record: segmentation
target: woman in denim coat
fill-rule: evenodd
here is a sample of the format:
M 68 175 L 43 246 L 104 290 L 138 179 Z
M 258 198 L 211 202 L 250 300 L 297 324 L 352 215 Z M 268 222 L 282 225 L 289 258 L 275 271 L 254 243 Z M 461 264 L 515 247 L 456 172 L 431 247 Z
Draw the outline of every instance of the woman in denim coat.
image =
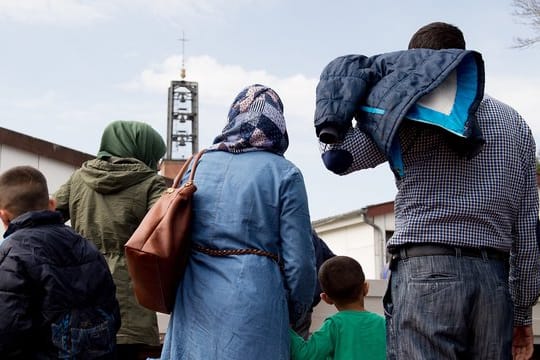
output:
M 193 250 L 183 279 L 179 286 L 162 353 L 162 359 L 256 359 L 289 360 L 288 328 L 309 310 L 316 280 L 307 197 L 303 178 L 299 169 L 283 156 L 288 146 L 288 139 L 281 100 L 273 90 L 261 85 L 252 85 L 241 91 L 234 101 L 229 113 L 227 125 L 202 157 L 196 171 L 195 182 L 198 189 L 194 196 L 193 243 Z M 248 253 L 233 254 L 246 249 Z

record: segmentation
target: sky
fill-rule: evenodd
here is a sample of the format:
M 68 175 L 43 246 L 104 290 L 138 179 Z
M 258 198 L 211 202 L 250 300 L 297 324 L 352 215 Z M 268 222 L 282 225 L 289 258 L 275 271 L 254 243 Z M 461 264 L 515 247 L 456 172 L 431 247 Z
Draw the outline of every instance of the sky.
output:
M 0 0 L 0 126 L 90 154 L 97 153 L 102 130 L 112 120 L 135 120 L 148 122 L 165 137 L 167 133 L 167 90 L 171 80 L 180 80 L 180 70 L 184 61 L 188 80 L 199 83 L 199 147 L 208 146 L 225 125 L 227 112 L 236 94 L 247 85 L 258 83 L 274 88 L 283 100 L 290 144 L 285 156 L 301 169 L 305 180 L 312 221 L 393 200 L 396 193 L 394 178 L 387 164 L 343 176 L 332 174 L 323 166 L 313 124 L 316 87 L 322 68 L 336 57 L 349 54 L 373 55 L 406 49 L 410 36 L 420 27 L 435 20 L 455 24 L 464 32 L 468 49 L 479 51 L 485 60 L 486 82 L 485 92 L 513 106 L 527 121 L 536 140 L 540 145 L 540 115 L 536 109 L 540 93 L 540 44 L 523 50 L 514 47 L 516 37 L 533 37 L 532 28 L 515 15 L 511 0 L 460 0 L 435 2 L 428 0 L 328 1 L 306 0 Z M 181 37 L 187 38 L 183 50 Z

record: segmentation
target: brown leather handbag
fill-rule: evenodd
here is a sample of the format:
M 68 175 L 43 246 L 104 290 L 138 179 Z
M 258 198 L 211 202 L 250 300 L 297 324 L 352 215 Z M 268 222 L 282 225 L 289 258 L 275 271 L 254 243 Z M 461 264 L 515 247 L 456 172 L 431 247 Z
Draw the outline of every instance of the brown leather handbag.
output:
M 196 168 L 199 160 L 204 150 L 189 158 L 176 176 L 172 185 L 151 208 L 124 247 L 128 270 L 132 280 L 136 298 L 141 305 L 149 309 L 163 313 L 170 314 L 173 308 L 178 285 L 183 275 L 191 249 L 191 233 L 192 199 L 194 194 L 197 189 L 193 181 Z M 178 188 L 178 186 L 190 163 L 192 164 L 189 180 Z

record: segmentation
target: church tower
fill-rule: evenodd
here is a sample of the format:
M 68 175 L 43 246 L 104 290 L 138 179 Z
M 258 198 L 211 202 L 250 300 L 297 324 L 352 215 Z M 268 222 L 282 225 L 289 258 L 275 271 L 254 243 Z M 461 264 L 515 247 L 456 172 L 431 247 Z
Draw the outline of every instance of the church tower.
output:
M 162 166 L 161 171 L 162 175 L 168 178 L 174 178 L 186 159 L 191 155 L 198 152 L 198 82 L 186 81 L 186 71 L 184 61 L 184 45 L 187 40 L 183 35 L 179 40 L 182 41 L 182 66 L 180 74 L 181 80 L 172 80 L 168 90 L 167 129 L 167 151 Z

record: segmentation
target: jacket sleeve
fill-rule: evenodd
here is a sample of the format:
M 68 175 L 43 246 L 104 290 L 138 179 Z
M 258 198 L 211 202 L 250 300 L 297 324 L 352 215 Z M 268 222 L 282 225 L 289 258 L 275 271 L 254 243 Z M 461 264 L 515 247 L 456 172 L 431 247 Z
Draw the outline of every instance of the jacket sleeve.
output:
M 0 247 L 0 315 L 0 354 L 0 358 L 8 357 L 23 351 L 28 344 L 32 329 L 32 319 L 30 313 L 30 289 L 25 277 L 26 272 L 20 261 L 20 257 L 11 255 L 12 250 L 7 239 Z
M 53 194 L 53 197 L 56 201 L 56 210 L 62 214 L 64 221 L 68 221 L 70 218 L 70 207 L 69 203 L 70 195 L 71 183 L 73 175 Z
M 334 340 L 332 335 L 335 330 L 334 327 L 334 323 L 331 318 L 328 318 L 318 330 L 313 333 L 307 341 L 302 338 L 292 330 L 290 330 L 291 344 L 291 358 L 294 360 L 325 360 L 332 357 L 334 350 Z
M 322 158 L 323 162 L 327 169 L 339 175 L 345 175 L 355 171 L 375 167 L 387 161 L 386 157 L 379 149 L 370 137 L 357 127 L 353 127 L 349 129 L 342 142 L 323 147 Z
M 316 89 L 316 99 L 315 118 L 314 123 L 317 137 L 326 128 L 333 128 L 337 131 L 339 139 L 343 139 L 347 129 L 351 127 L 354 115 L 360 110 L 360 106 L 367 95 L 368 90 L 381 76 L 381 71 L 380 67 L 385 64 L 376 61 L 377 57 L 368 57 L 361 55 L 348 55 L 339 57 L 330 62 L 322 71 L 319 82 Z
M 536 181 L 535 143 L 529 129 L 521 147 L 524 151 L 523 158 L 523 168 L 525 172 L 524 181 L 524 187 L 521 199 L 516 225 L 516 237 L 512 247 L 510 273 L 510 289 L 514 305 L 514 326 L 530 325 L 532 321 L 532 309 L 538 298 L 540 291 L 540 255 L 537 235 L 538 211 L 538 195 Z
M 366 99 L 369 89 L 383 76 L 386 66 L 385 60 L 376 56 L 370 57 L 359 55 L 348 55 L 334 59 L 323 70 L 316 91 L 315 127 L 317 136 L 325 129 L 332 128 L 337 132 L 336 142 L 328 145 L 321 142 L 323 162 L 328 169 L 336 174 L 343 175 L 359 170 L 374 167 L 386 161 L 386 157 L 379 149 L 374 141 L 364 132 L 357 125 L 353 126 L 353 119 Z
M 288 295 L 290 323 L 294 323 L 310 310 L 313 294 L 315 290 L 316 275 L 314 250 L 311 238 L 311 226 L 306 192 L 303 178 L 299 170 L 294 168 L 289 176 L 285 177 L 281 192 L 280 226 L 281 248 L 281 257 L 286 288 Z
M 167 188 L 164 178 L 161 176 L 156 174 L 156 175 L 152 180 L 151 186 L 150 186 L 148 194 L 148 206 L 147 211 L 156 203 L 163 193 Z

